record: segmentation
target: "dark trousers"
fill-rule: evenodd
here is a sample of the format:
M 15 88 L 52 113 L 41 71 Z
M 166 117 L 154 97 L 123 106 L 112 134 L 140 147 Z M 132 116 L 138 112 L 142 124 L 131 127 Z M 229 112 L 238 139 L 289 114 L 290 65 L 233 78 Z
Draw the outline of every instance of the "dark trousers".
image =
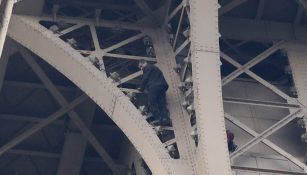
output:
M 228 141 L 228 150 L 232 152 L 235 151 L 236 147 L 236 146 L 233 141 Z
M 157 120 L 168 119 L 168 109 L 165 107 L 167 106 L 166 99 L 166 92 L 168 88 L 163 86 L 155 86 L 157 87 L 152 87 L 149 89 L 148 96 L 148 106 L 150 111 L 153 115 L 154 119 Z

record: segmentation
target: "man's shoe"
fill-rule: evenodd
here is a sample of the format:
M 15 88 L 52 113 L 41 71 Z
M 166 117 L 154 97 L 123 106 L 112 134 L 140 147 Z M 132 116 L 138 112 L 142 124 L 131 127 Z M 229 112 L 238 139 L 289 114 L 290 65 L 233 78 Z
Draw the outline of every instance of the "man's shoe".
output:
M 162 123 L 158 120 L 155 120 L 149 123 L 152 125 L 155 126 L 160 126 L 161 124 Z

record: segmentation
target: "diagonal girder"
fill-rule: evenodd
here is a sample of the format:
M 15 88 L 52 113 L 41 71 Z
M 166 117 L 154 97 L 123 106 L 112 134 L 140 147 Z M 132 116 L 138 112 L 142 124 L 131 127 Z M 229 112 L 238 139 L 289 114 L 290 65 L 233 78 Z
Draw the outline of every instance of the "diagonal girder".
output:
M 16 47 L 13 44 L 13 43 L 12 39 L 8 38 L 7 38 L 4 46 L 4 50 L 0 58 L 0 93 L 2 89 L 3 88 L 5 76 L 9 60 L 9 58 L 13 53 L 17 51 Z
M 228 175 L 232 174 L 230 166 L 229 156 L 227 146 L 224 115 L 222 100 L 219 48 L 218 15 L 218 2 L 215 0 L 190 0 L 190 13 L 191 33 L 190 37 L 191 41 L 191 54 L 193 87 L 194 91 L 194 97 L 195 113 L 197 117 L 197 122 L 198 144 L 196 157 L 197 161 L 196 166 L 198 174 L 218 174 Z
M 304 10 L 302 6 L 298 6 L 298 7 L 296 15 L 294 22 L 294 24 L 298 25 L 298 23 L 299 25 L 302 19 L 304 14 Z
M 184 0 L 180 3 L 182 4 L 180 4 L 172 11 L 170 15 L 169 15 L 167 20 L 170 21 L 182 8 L 186 5 L 186 1 Z
M 2 17 L 0 32 L 0 56 L 1 56 L 3 49 L 7 33 L 11 17 L 13 9 L 15 2 L 15 0 L 7 0 L 6 3 L 3 16 Z M 0 2 L 1 4 L 1 0 Z
M 300 108 L 300 105 L 298 104 L 283 103 L 277 102 L 257 100 L 247 99 L 237 98 L 227 97 L 223 97 L 223 102 L 226 103 L 240 104 L 247 105 L 263 106 L 275 108 L 286 108 L 284 109 Z
M 269 147 L 278 153 L 286 158 L 290 161 L 304 170 L 307 169 L 307 166 L 303 163 L 290 154 L 267 139 L 264 139 L 260 142 L 262 142 Z M 226 113 L 225 114 L 225 118 L 232 123 L 237 126 L 244 130 L 246 132 L 254 137 L 257 137 L 259 134 L 241 122 L 234 117 Z
M 138 34 L 125 40 L 114 45 L 105 49 L 103 49 L 103 52 L 109 52 L 121 47 L 128 44 L 141 38 L 145 36 L 145 34 L 143 33 L 139 33 L 141 34 Z
M 134 1 L 143 12 L 143 13 L 147 15 L 154 24 L 155 26 L 159 26 L 163 24 L 163 20 L 159 17 L 156 15 L 154 13 L 146 3 L 144 0 L 134 0 Z
M 248 167 L 232 166 L 231 168 L 235 170 L 238 170 L 240 173 L 240 171 L 245 172 L 251 172 L 252 174 L 257 173 L 257 174 L 261 172 L 261 174 L 263 173 L 267 174 L 267 173 L 271 174 L 286 175 L 307 175 L 307 173 L 298 172 L 290 171 L 274 170 L 270 169 L 256 168 Z
M 177 27 L 175 37 L 173 43 L 173 48 L 175 48 L 177 43 L 177 41 L 181 27 L 182 25 L 184 13 L 186 7 L 183 7 L 181 11 L 179 22 L 179 23 Z
M 155 174 L 166 175 L 173 171 L 176 163 L 169 155 L 157 136 L 155 132 L 135 107 L 113 82 L 102 73 L 68 44 L 64 42 L 50 31 L 37 23 L 41 19 L 38 17 L 31 17 L 27 16 L 13 15 L 10 25 L 9 36 L 26 47 L 39 56 L 62 73 L 72 81 L 100 106 L 106 113 L 128 137 L 131 142 L 139 152 L 153 172 Z M 180 168 L 186 169 L 185 165 Z M 27 36 L 23 34 L 27 32 Z M 146 143 L 146 147 L 144 147 L 144 143 Z
M 96 150 L 98 153 L 110 168 L 112 169 L 113 173 L 115 173 L 119 167 L 115 164 L 113 160 L 91 132 L 83 122 L 75 111 L 74 112 L 73 110 L 68 112 L 69 117 L 70 117 L 80 130 L 82 133 L 88 140 Z M 39 65 L 35 61 L 31 54 L 26 50 L 22 48 L 20 48 L 20 52 L 23 57 L 32 69 L 37 75 L 57 102 L 62 106 L 66 106 L 68 103 L 61 93 L 57 90 L 56 86 L 54 85 L 46 74 Z
M 264 131 L 242 146 L 237 150 L 230 155 L 231 160 L 235 159 L 236 158 L 247 151 L 248 150 L 275 132 L 290 122 L 294 119 L 300 117 L 301 117 L 306 113 L 301 112 L 301 109 L 299 109 L 294 112 L 291 113 Z
M 265 5 L 265 0 L 260 0 L 258 4 L 257 12 L 256 15 L 255 19 L 258 20 L 260 20 L 262 17 Z
M 249 0 L 231 0 L 233 1 L 227 4 L 219 10 L 219 16 L 221 16 L 235 8 L 240 5 L 248 1 Z
M 243 73 L 250 69 L 250 68 L 254 66 L 265 59 L 279 49 L 280 49 L 284 42 L 282 41 L 279 42 L 275 44 L 271 47 L 248 62 L 247 63 L 236 70 L 222 80 L 222 85 L 224 86 L 230 82 L 234 79 L 241 75 Z
M 305 0 L 299 0 L 297 1 L 301 4 L 305 11 L 307 11 L 307 1 Z
M 285 93 L 280 90 L 275 86 L 263 79 L 256 74 L 249 70 L 246 70 L 245 73 L 256 80 L 264 86 L 271 90 L 275 93 L 282 97 L 283 98 L 289 101 L 294 101 L 292 97 L 289 96 Z M 221 57 L 228 62 L 239 69 L 243 67 L 243 66 L 232 58 L 227 55 L 221 51 L 220 54 Z
M 72 120 L 70 120 L 68 126 L 69 124 L 69 130 L 65 135 L 65 141 L 62 150 L 62 155 L 61 153 L 59 164 L 58 163 L 57 175 L 64 175 L 68 174 L 73 175 L 79 175 L 82 167 L 82 165 L 85 160 L 86 151 L 87 145 L 87 139 L 80 132 L 76 132 L 76 128 L 78 131 L 78 126 L 77 128 L 74 124 Z M 95 114 L 96 108 L 96 104 L 90 100 L 88 100 L 88 101 L 78 108 L 82 111 L 80 114 L 84 120 L 83 120 L 86 125 L 86 126 L 91 127 Z
M 175 55 L 178 55 L 189 43 L 190 45 L 190 39 L 188 39 L 184 41 L 175 51 Z
M 21 134 L 14 139 L 9 142 L 1 147 L 0 150 L 0 155 L 3 155 L 4 153 L 17 145 L 37 132 L 51 123 L 63 116 L 63 115 L 77 106 L 88 98 L 84 93 L 83 95 L 82 95 L 73 101 L 68 105 L 61 108 L 61 109 L 54 113 L 38 124 L 26 131 Z

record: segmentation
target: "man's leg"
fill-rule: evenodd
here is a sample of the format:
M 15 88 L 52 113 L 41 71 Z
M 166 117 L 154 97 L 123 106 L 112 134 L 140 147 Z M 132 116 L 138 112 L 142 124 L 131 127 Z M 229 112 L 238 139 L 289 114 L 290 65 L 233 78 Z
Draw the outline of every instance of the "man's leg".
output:
M 149 110 L 153 115 L 154 120 L 158 120 L 160 119 L 160 115 L 158 103 L 159 93 L 156 88 L 152 88 L 154 89 L 150 89 L 148 95 L 148 106 Z
M 160 117 L 160 121 L 162 121 L 162 123 L 168 124 L 170 123 L 169 119 L 170 121 L 169 116 L 169 112 L 167 108 L 166 93 L 164 89 L 161 89 L 159 98 L 157 99 L 159 100 L 158 104 L 161 118 Z

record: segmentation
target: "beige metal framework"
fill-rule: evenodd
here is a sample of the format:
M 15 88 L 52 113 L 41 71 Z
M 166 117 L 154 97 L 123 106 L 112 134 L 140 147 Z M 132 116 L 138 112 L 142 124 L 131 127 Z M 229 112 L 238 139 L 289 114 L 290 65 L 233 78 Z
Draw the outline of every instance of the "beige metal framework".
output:
M 226 17 L 222 17 L 221 33 L 224 39 L 241 39 L 273 43 L 268 49 L 244 64 L 240 63 L 219 49 L 219 17 L 248 1 L 244 0 L 233 1 L 219 10 L 219 3 L 215 0 L 183 0 L 169 15 L 165 21 L 152 10 L 148 6 L 143 0 L 134 0 L 137 5 L 151 21 L 150 27 L 141 23 L 137 24 L 126 22 L 115 22 L 100 20 L 101 9 L 96 10 L 96 19 L 61 16 L 57 14 L 58 8 L 54 7 L 54 16 L 29 16 L 12 14 L 14 1 L 8 0 L 0 35 L 0 48 L 3 48 L 6 32 L 10 38 L 6 40 L 6 46 L 11 47 L 12 39 L 20 44 L 12 49 L 5 48 L 0 61 L 0 92 L 4 81 L 4 74 L 9 57 L 14 52 L 18 51 L 61 107 L 58 111 L 43 120 L 26 119 L 37 124 L 0 147 L 0 156 L 8 152 L 25 155 L 32 154 L 43 156 L 60 158 L 60 164 L 57 174 L 62 175 L 69 174 L 76 175 L 80 173 L 80 168 L 88 141 L 115 175 L 126 174 L 131 170 L 126 166 L 114 161 L 89 128 L 92 122 L 95 109 L 95 104 L 88 102 L 88 96 L 96 103 L 124 133 L 139 153 L 133 153 L 129 161 L 135 163 L 138 174 L 146 174 L 137 159 L 143 158 L 154 175 L 230 175 L 236 169 L 258 171 L 250 168 L 231 166 L 235 159 L 243 155 L 259 143 L 263 143 L 301 169 L 301 172 L 307 173 L 307 166 L 300 160 L 269 140 L 268 137 L 295 119 L 301 119 L 307 114 L 306 85 L 306 42 L 306 37 L 297 38 L 296 34 L 306 35 L 307 27 L 295 26 L 291 30 L 287 24 L 279 23 L 271 23 L 253 22 L 251 26 L 257 28 L 264 28 L 270 31 L 279 27 L 282 32 L 268 36 L 266 31 L 260 31 L 254 36 L 255 31 L 246 28 L 246 33 L 237 33 L 237 28 L 243 28 L 252 22 L 248 20 L 234 20 Z M 154 62 L 163 71 L 170 86 L 167 96 L 173 127 L 157 128 L 150 125 L 130 100 L 125 92 L 139 92 L 135 89 L 120 88 L 121 85 L 143 75 L 141 71 L 135 72 L 115 82 L 106 73 L 103 57 L 117 58 L 131 60 L 139 60 L 143 59 Z M 16 149 L 14 147 L 40 130 L 59 119 L 66 112 L 71 120 L 70 126 L 81 131 L 81 133 L 72 132 L 67 135 L 62 155 L 39 152 L 28 152 Z M 292 70 L 293 77 L 299 98 L 292 97 L 255 73 L 250 69 L 281 49 L 286 49 Z M 259 133 L 224 111 L 223 103 L 263 106 L 274 108 L 288 109 L 290 113 L 271 126 Z M 226 97 L 222 97 L 222 88 L 232 82 L 244 73 L 285 100 L 286 103 Z M 39 56 L 78 86 L 85 94 L 79 93 L 71 103 L 67 101 L 37 62 L 31 52 Z M 102 27 L 137 30 L 139 33 L 104 49 L 100 47 L 100 43 L 96 27 Z M 141 39 L 148 36 L 152 39 L 152 43 L 155 49 L 155 57 L 137 56 L 111 53 L 115 50 Z M 238 127 L 253 137 L 230 155 L 227 149 L 227 142 L 225 126 L 225 119 Z M 90 51 L 74 48 L 74 42 L 68 43 L 63 41 L 61 37 L 84 26 L 89 27 L 95 50 Z M 41 21 L 57 22 L 62 20 L 73 25 L 59 32 L 50 30 L 41 25 Z M 81 116 L 76 113 L 74 108 L 86 101 L 89 109 L 85 113 L 89 116 L 85 122 L 81 120 Z M 221 76 L 221 58 L 237 69 L 225 77 Z M 174 132 L 175 137 L 170 140 L 163 142 L 158 137 L 160 130 L 168 130 Z M 260 0 L 256 20 L 261 19 L 264 1 Z M 177 27 L 173 29 L 169 24 L 179 14 Z M 21 116 L 0 116 L 0 118 L 9 118 L 13 120 L 23 120 Z M 180 158 L 172 158 L 170 148 L 178 152 Z M 92 63 L 92 59 L 97 59 L 99 64 L 99 70 Z M 299 1 L 304 8 L 307 1 Z M 79 146 L 74 149 L 70 149 L 74 144 Z M 228 21 L 236 24 L 232 27 Z

